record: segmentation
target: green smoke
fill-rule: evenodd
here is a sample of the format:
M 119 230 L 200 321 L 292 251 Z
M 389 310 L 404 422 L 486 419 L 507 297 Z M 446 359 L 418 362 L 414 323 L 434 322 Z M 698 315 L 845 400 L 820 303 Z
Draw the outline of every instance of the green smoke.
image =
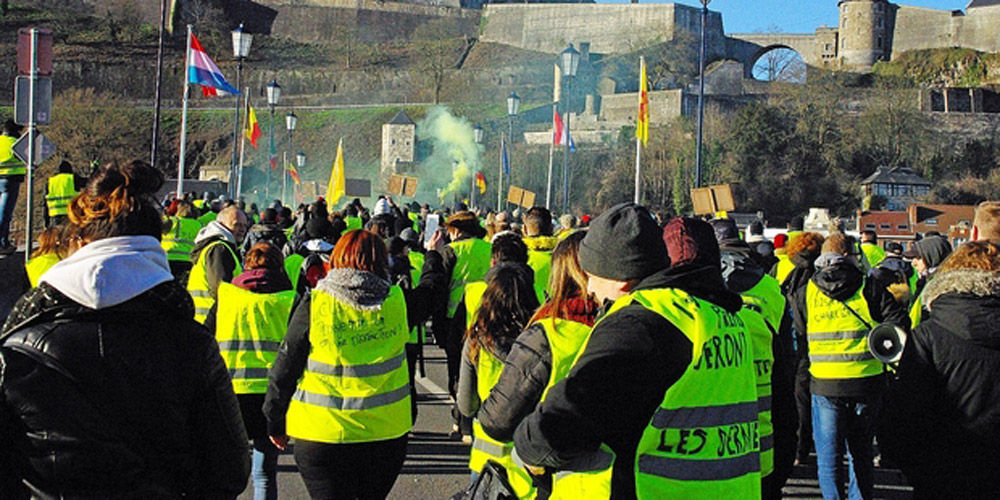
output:
M 447 201 L 454 193 L 459 199 L 467 195 L 471 189 L 472 177 L 479 169 L 481 158 L 481 146 L 475 142 L 474 128 L 466 119 L 452 115 L 449 107 L 437 106 L 430 109 L 426 117 L 418 122 L 416 130 L 417 140 L 431 140 L 432 153 L 419 167 L 420 179 L 418 199 L 430 199 L 438 195 L 439 201 Z

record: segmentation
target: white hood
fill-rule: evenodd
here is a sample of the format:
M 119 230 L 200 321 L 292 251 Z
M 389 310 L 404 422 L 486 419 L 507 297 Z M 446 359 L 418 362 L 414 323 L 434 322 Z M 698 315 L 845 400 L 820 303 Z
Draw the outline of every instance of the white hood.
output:
M 235 237 L 227 228 L 217 221 L 211 221 L 198 232 L 194 242 L 196 246 L 201 242 L 209 238 L 216 236 L 222 236 L 224 240 L 236 246 L 237 244 Z
M 127 236 L 102 239 L 89 243 L 69 257 L 56 264 L 40 277 L 40 282 L 47 283 L 77 303 L 93 309 L 102 309 L 123 303 L 163 283 L 173 279 L 166 256 L 158 240 L 151 236 Z

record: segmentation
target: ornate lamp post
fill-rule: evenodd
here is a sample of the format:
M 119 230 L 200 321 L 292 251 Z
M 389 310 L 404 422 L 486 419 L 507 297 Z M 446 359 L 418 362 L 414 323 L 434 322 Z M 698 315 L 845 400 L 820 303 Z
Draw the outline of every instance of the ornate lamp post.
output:
M 244 31 L 242 22 L 239 27 L 232 31 L 232 38 L 234 58 L 238 61 L 237 74 L 237 83 L 236 88 L 242 91 L 242 75 L 243 63 L 248 55 L 251 46 L 253 35 Z M 240 95 L 235 96 L 234 115 L 233 149 L 230 179 L 230 191 L 234 197 L 236 192 L 234 186 L 238 185 L 238 178 L 242 173 L 238 171 L 238 157 L 237 144 L 239 140 L 240 124 Z
M 286 196 L 287 174 L 287 157 L 291 155 L 293 143 L 293 133 L 297 125 L 297 117 L 293 112 L 289 112 L 286 116 L 286 126 L 288 133 L 288 138 L 285 156 L 283 163 L 282 190 L 282 201 L 285 202 Z
M 703 7 L 701 13 L 701 33 L 700 42 L 699 75 L 698 114 L 696 148 L 695 182 L 694 187 L 696 188 L 701 187 L 702 167 L 702 163 L 704 108 L 705 71 L 707 35 L 706 30 L 708 9 L 707 6 L 711 0 L 700 0 Z
M 569 208 L 568 158 L 570 135 L 570 106 L 572 94 L 571 87 L 572 82 L 577 73 L 580 59 L 580 53 L 571 45 L 560 54 L 560 65 L 562 73 L 566 81 L 566 93 L 564 110 L 565 136 L 566 145 L 564 146 L 563 161 L 563 189 L 562 212 L 568 214 Z
M 473 172 L 472 179 L 472 187 L 470 197 L 470 203 L 472 210 L 475 210 L 476 203 L 477 181 L 478 172 Z M 475 142 L 481 146 L 483 142 L 484 132 L 483 128 L 479 124 L 473 129 Z
M 275 108 L 279 101 L 281 93 L 281 87 L 274 79 L 266 86 L 266 94 L 270 112 L 270 129 L 269 133 L 270 137 L 269 162 L 274 158 L 276 152 L 275 148 L 274 131 L 274 124 Z M 266 177 L 267 181 L 265 188 L 265 196 L 270 203 L 269 189 L 271 180 L 270 167 L 268 164 Z
M 296 155 L 296 164 L 300 178 L 306 165 L 306 155 L 302 152 L 298 152 Z M 293 196 L 297 199 L 298 190 L 297 185 L 293 187 L 293 193 L 295 193 Z

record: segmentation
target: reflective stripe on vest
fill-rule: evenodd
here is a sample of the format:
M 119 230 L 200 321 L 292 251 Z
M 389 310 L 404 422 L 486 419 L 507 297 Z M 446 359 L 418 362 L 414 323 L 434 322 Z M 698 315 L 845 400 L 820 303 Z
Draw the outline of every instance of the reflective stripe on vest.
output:
M 221 239 L 204 246 L 190 272 L 187 285 L 187 290 L 192 297 L 195 309 L 195 315 L 194 319 L 200 323 L 204 323 L 208 313 L 215 303 L 215 299 L 210 292 L 208 281 L 205 257 L 211 248 L 218 245 L 223 245 L 233 258 L 235 265 L 232 275 L 228 280 L 229 282 L 243 271 L 236 253 Z
M 773 446 L 765 446 L 765 443 L 773 443 L 773 426 L 770 405 L 772 390 L 772 370 L 774 359 L 772 348 L 773 337 L 777 335 L 784 313 L 786 300 L 776 279 L 765 274 L 755 286 L 741 294 L 745 306 L 737 313 L 746 325 L 751 335 L 756 378 L 756 388 L 758 399 L 758 412 L 759 432 L 761 443 L 761 476 L 767 476 L 773 472 L 774 466 Z
M 457 241 L 449 244 L 455 255 L 455 262 L 449 286 L 449 298 L 447 314 L 447 318 L 453 318 L 463 298 L 466 283 L 477 281 L 482 281 L 490 266 L 491 244 L 475 237 Z
M 692 343 L 692 361 L 682 376 L 667 390 L 659 407 L 644 430 L 636 451 L 635 469 L 637 499 L 683 498 L 687 499 L 760 498 L 760 446 L 758 418 L 758 405 L 751 336 L 739 315 L 730 313 L 720 307 L 676 289 L 660 289 L 635 292 L 615 302 L 607 316 L 634 302 L 658 314 L 678 328 Z
M 215 336 L 222 356 L 231 375 L 234 392 L 238 394 L 265 394 L 267 389 L 267 372 L 273 364 L 282 341 L 285 336 L 293 302 L 295 297 L 295 291 L 286 291 L 268 294 L 260 294 L 245 290 L 228 283 L 220 283 L 218 291 L 218 301 Z
M 48 191 L 45 198 L 49 216 L 67 215 L 69 203 L 78 193 L 75 189 L 74 184 L 74 176 L 70 173 L 63 173 L 52 176 L 48 180 Z
M 191 253 L 195 246 L 194 241 L 202 226 L 197 220 L 177 217 L 170 217 L 171 227 L 167 232 L 162 235 L 161 241 L 161 245 L 167 255 L 168 261 L 185 262 L 191 262 Z
M 287 413 L 287 433 L 294 438 L 326 443 L 346 443 L 379 441 L 403 436 L 412 428 L 408 372 L 404 349 L 408 334 L 405 301 L 400 287 L 392 286 L 388 295 L 379 308 L 359 309 L 338 300 L 320 289 L 311 291 L 309 342 L 310 350 L 307 365 L 295 391 Z
M 0 135 L 0 175 L 6 176 L 19 175 L 26 175 L 26 168 L 25 164 L 13 156 L 12 149 L 13 145 L 19 138 L 4 135 Z
M 470 455 L 469 468 L 475 472 L 481 472 L 489 459 L 495 461 L 506 469 L 509 483 L 519 498 L 533 498 L 535 491 L 531 478 L 524 468 L 519 466 L 512 460 L 511 453 L 514 444 L 501 442 L 493 439 L 486 434 L 477 418 L 473 423 L 473 433 L 474 441 Z M 504 363 L 491 354 L 486 348 L 479 348 L 476 363 L 477 391 L 480 401 L 485 401 L 489 395 L 490 391 L 498 382 Z
M 810 364 L 810 374 L 816 379 L 855 379 L 881 375 L 885 366 L 875 358 L 868 349 L 867 334 L 876 324 L 871 318 L 868 304 L 863 295 L 864 283 L 856 292 L 853 297 L 844 302 L 834 300 L 825 294 L 810 280 L 806 289 L 807 336 Z M 854 313 L 861 316 L 863 323 Z

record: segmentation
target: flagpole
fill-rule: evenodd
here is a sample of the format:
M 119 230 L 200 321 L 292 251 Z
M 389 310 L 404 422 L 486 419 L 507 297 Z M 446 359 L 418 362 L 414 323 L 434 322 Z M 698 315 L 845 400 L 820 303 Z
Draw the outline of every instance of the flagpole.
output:
M 281 194 L 282 204 L 287 203 L 286 195 L 287 175 L 287 168 L 288 162 L 287 155 L 287 151 L 283 151 L 282 170 L 282 189 Z
M 503 173 L 503 157 L 505 145 L 505 139 L 504 134 L 505 133 L 501 132 L 499 167 L 498 174 L 498 195 L 497 210 L 499 213 L 502 209 L 502 203 L 503 195 L 502 191 Z
M 641 174 L 641 148 L 642 150 L 641 138 L 642 132 L 636 134 L 636 152 L 635 175 L 634 202 L 636 205 L 640 204 Z M 643 90 L 645 86 L 644 82 L 640 81 L 639 94 L 639 122 L 637 125 L 637 131 L 640 131 L 644 120 L 642 105 L 643 105 Z M 640 79 L 644 78 L 644 70 L 645 64 L 644 57 L 640 57 Z M 648 117 L 646 117 L 646 123 L 648 123 Z
M 552 133 L 549 143 L 549 150 L 548 171 L 546 187 L 546 209 L 551 211 L 551 203 L 552 181 L 554 161 L 554 142 L 555 127 L 553 122 Z M 553 102 L 553 117 L 557 110 L 557 102 Z
M 164 52 L 165 35 L 167 20 L 167 0 L 158 0 L 160 3 L 160 17 L 158 42 L 157 63 L 154 105 L 154 110 L 151 153 L 151 165 L 156 167 L 157 163 L 158 149 L 158 144 L 160 132 L 161 102 L 162 77 Z
M 238 168 L 237 173 L 236 195 L 234 201 L 238 201 L 241 195 L 244 160 L 246 137 L 246 131 L 249 120 L 249 87 L 246 87 L 244 93 L 245 101 L 244 99 L 245 112 L 243 130 L 244 132 L 241 136 Z
M 188 109 L 190 79 L 188 74 L 190 65 L 192 32 L 192 27 L 189 23 L 187 26 L 187 34 L 186 51 L 184 73 L 184 88 L 182 110 L 182 117 L 178 166 L 177 190 L 176 197 L 183 200 L 183 181 L 185 170 L 185 161 L 186 135 L 187 129 L 186 124 Z

